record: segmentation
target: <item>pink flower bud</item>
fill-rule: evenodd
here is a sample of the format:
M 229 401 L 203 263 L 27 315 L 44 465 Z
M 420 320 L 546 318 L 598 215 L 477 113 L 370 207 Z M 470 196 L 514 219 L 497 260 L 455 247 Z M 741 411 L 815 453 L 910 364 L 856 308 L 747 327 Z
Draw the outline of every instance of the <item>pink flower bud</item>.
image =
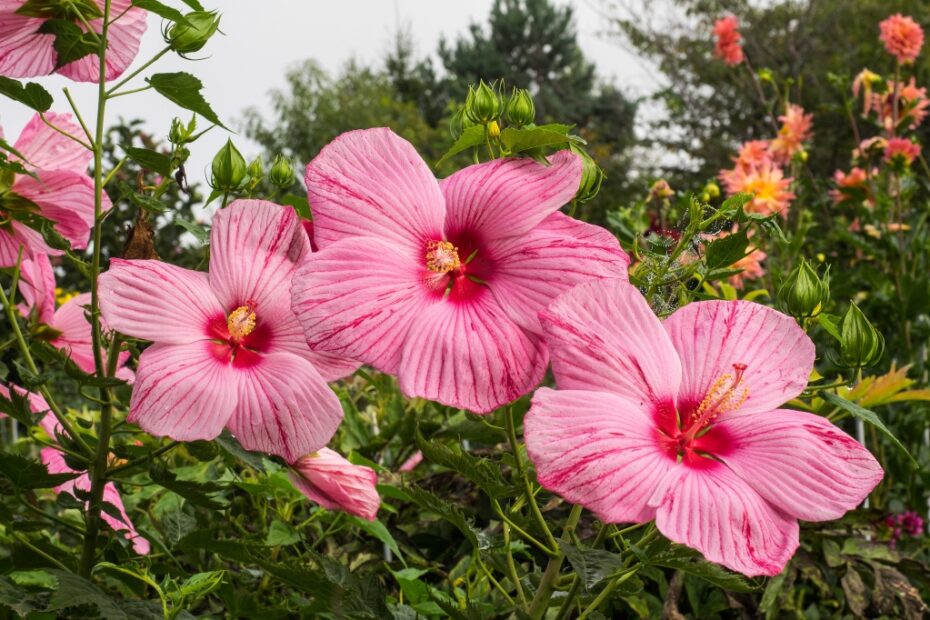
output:
M 370 521 L 374 520 L 380 504 L 380 498 L 376 489 L 377 474 L 369 467 L 354 465 L 331 449 L 324 448 L 315 453 L 301 458 L 292 464 L 291 480 L 295 487 L 308 497 L 325 508 L 343 511 Z

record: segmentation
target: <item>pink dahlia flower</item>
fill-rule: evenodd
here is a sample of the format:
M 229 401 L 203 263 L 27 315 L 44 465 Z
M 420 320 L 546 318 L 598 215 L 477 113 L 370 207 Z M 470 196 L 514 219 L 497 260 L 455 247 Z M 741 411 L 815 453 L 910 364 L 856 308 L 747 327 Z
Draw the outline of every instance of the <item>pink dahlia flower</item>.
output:
M 313 501 L 328 509 L 342 511 L 370 521 L 374 520 L 380 505 L 380 497 L 376 489 L 377 479 L 376 472 L 370 468 L 353 464 L 333 450 L 327 448 L 323 448 L 315 453 L 301 458 L 291 465 L 290 479 L 296 488 Z
M 924 41 L 924 33 L 920 25 L 909 16 L 904 16 L 899 13 L 890 16 L 880 23 L 880 38 L 889 54 L 895 57 L 897 61 L 903 64 L 911 63 L 918 57 Z
M 808 141 L 813 137 L 812 128 L 813 115 L 805 113 L 804 109 L 796 104 L 789 104 L 786 113 L 778 117 L 782 124 L 777 137 L 771 143 L 769 148 L 775 160 L 783 164 L 788 163 L 795 154 L 804 149 L 804 142 Z
M 722 60 L 729 65 L 734 66 L 739 64 L 744 60 L 744 55 L 741 43 L 742 37 L 739 31 L 739 22 L 737 17 L 731 15 L 717 20 L 714 25 L 713 30 L 715 38 L 715 46 L 714 55 Z
M 541 485 L 572 502 L 584 505 L 606 523 L 651 521 L 670 539 L 701 551 L 707 559 L 748 575 L 774 575 L 780 572 L 799 545 L 798 520 L 817 521 L 836 519 L 859 504 L 883 477 L 882 468 L 865 448 L 821 416 L 777 407 L 801 393 L 813 368 L 814 345 L 792 319 L 764 306 L 742 301 L 692 302 L 661 322 L 652 312 L 639 291 L 623 281 L 584 283 L 558 298 L 542 316 L 551 350 L 558 391 L 546 388 L 537 391 L 525 420 L 525 441 Z
M 7 193 L 0 197 L 0 214 L 5 220 L 10 211 L 27 208 L 30 202 L 37 206 L 39 215 L 54 222 L 56 230 L 69 241 L 73 249 L 86 249 L 94 217 L 94 183 L 86 173 L 93 154 L 75 142 L 46 126 L 36 114 L 23 130 L 14 146 L 24 157 L 23 165 L 37 176 L 15 175 Z M 61 255 L 61 251 L 48 246 L 39 232 L 14 219 L 10 219 L 8 226 L 0 229 L 0 267 L 15 266 L 20 247 L 24 248 L 24 258 L 34 254 Z M 52 123 L 76 137 L 84 132 L 72 119 L 70 114 L 47 113 L 46 118 Z M 103 195 L 103 209 L 108 210 L 112 206 L 108 197 Z
M 78 19 L 65 15 L 53 15 L 38 17 L 20 12 L 28 2 L 24 0 L 0 0 L 0 75 L 19 78 L 47 75 L 56 71 L 76 81 L 95 82 L 99 79 L 99 61 L 96 55 L 87 56 L 58 68 L 54 34 L 40 32 L 43 26 L 50 18 L 63 18 L 73 22 L 86 32 L 86 28 Z M 111 23 L 108 29 L 108 46 L 106 58 L 106 80 L 112 80 L 120 76 L 131 63 L 138 52 L 141 39 L 146 29 L 147 14 L 144 10 L 131 7 L 131 0 L 111 0 L 110 17 Z M 95 32 L 101 32 L 103 19 L 88 12 L 85 17 Z M 104 9 L 104 0 L 95 0 L 101 17 Z
M 829 192 L 834 204 L 838 204 L 854 198 L 858 198 L 864 201 L 870 206 L 874 205 L 874 199 L 871 195 L 869 184 L 870 175 L 865 169 L 858 167 L 854 167 L 847 173 L 841 170 L 834 171 L 834 181 L 837 187 Z M 876 175 L 878 170 L 873 170 L 872 176 Z
M 887 162 L 898 162 L 908 166 L 920 155 L 921 151 L 920 145 L 907 138 L 895 137 L 888 139 L 884 154 L 884 160 Z
M 582 280 L 604 276 L 625 277 L 629 260 L 608 231 L 567 217 L 557 210 L 575 195 L 581 176 L 581 159 L 565 150 L 552 156 L 547 166 L 528 159 L 505 159 L 472 165 L 438 183 L 413 146 L 386 128 L 347 132 L 328 145 L 307 167 L 306 182 L 314 216 L 314 238 L 321 250 L 311 255 L 294 279 L 293 304 L 311 347 L 346 355 L 398 376 L 402 392 L 484 414 L 526 393 L 540 381 L 549 361 L 537 315 L 556 295 Z
M 120 514 L 119 519 L 105 511 L 101 511 L 101 517 L 113 530 L 124 532 L 124 537 L 131 542 L 136 553 L 142 555 L 148 554 L 150 550 L 150 543 L 138 533 L 126 512 L 119 492 L 113 482 L 109 482 L 104 486 L 103 501 L 113 505 Z M 43 447 L 39 456 L 51 474 L 72 473 L 81 475 L 54 488 L 55 493 L 66 492 L 76 497 L 75 488 L 87 493 L 91 491 L 91 482 L 88 474 L 71 468 L 65 462 L 63 453 L 54 447 Z M 27 397 L 29 406 L 33 413 L 41 416 L 40 425 L 52 440 L 56 440 L 57 435 L 61 433 L 61 428 L 44 399 L 41 395 L 29 392 L 17 386 L 11 386 L 19 395 Z M 10 399 L 10 388 L 0 383 L 0 396 L 6 399 Z
M 188 270 L 156 260 L 113 260 L 109 270 L 100 277 L 101 311 L 109 327 L 134 337 L 154 341 L 140 356 L 128 419 L 154 435 L 164 435 L 183 441 L 215 438 L 226 426 L 247 449 L 277 454 L 290 462 L 324 447 L 343 418 L 340 402 L 325 382 L 350 374 L 358 364 L 311 351 L 290 306 L 290 282 L 296 268 L 310 253 L 309 242 L 296 214 L 289 208 L 260 200 L 239 200 L 214 215 L 209 273 Z
M 784 176 L 784 172 L 778 165 L 771 161 L 764 161 L 756 166 L 742 166 L 738 165 L 732 170 L 724 170 L 719 173 L 719 177 L 729 195 L 740 193 L 746 193 L 753 194 L 753 199 L 744 207 L 747 212 L 758 213 L 766 215 L 780 213 L 783 217 L 787 217 L 788 210 L 795 194 L 789 190 L 793 178 Z

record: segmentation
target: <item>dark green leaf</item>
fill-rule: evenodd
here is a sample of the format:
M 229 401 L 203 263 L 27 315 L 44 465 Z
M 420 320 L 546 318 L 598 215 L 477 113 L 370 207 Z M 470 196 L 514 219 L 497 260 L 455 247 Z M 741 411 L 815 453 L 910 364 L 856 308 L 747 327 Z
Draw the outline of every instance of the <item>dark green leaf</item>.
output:
M 99 48 L 97 34 L 86 32 L 74 22 L 63 19 L 51 19 L 43 23 L 38 29 L 39 33 L 54 35 L 55 39 L 53 44 L 57 55 L 56 68 L 60 68 L 70 63 L 90 55 L 97 53 Z
M 286 546 L 295 544 L 301 540 L 300 535 L 295 531 L 293 527 L 275 518 L 269 527 L 265 542 L 266 546 Z
M 457 443 L 449 445 L 436 441 L 430 441 L 425 439 L 417 427 L 415 438 L 417 444 L 427 461 L 446 467 L 461 474 L 473 482 L 492 498 L 512 497 L 518 494 L 518 490 L 503 478 L 500 467 L 486 459 L 476 457 L 463 451 L 461 445 Z
M 746 230 L 740 230 L 736 232 L 715 240 L 708 244 L 706 250 L 706 264 L 709 269 L 715 269 L 729 266 L 744 258 L 749 241 L 747 235 Z
M 148 195 L 134 192 L 129 195 L 130 200 L 137 206 L 152 214 L 159 214 L 164 213 L 168 210 L 168 206 L 158 199 Z
M 501 142 L 510 152 L 517 153 L 536 148 L 554 146 L 566 145 L 573 141 L 567 133 L 569 127 L 564 125 L 543 125 L 537 127 L 517 129 L 510 127 L 503 130 L 500 137 Z
M 473 547 L 479 550 L 489 548 L 489 543 L 484 538 L 483 534 L 474 528 L 470 521 L 459 507 L 415 485 L 411 485 L 404 488 L 402 492 L 414 503 L 424 510 L 438 515 L 459 529 Z
M 297 214 L 302 218 L 306 220 L 312 219 L 311 213 L 307 197 L 291 194 L 287 194 L 279 199 L 280 204 L 292 206 Z
M 125 146 L 123 148 L 128 157 L 144 168 L 165 176 L 171 175 L 171 157 L 156 151 L 142 148 Z
M 819 391 L 818 394 L 822 399 L 860 419 L 874 426 L 891 440 L 894 445 L 904 452 L 913 464 L 917 466 L 917 462 L 907 449 L 887 427 L 875 413 L 841 397 L 834 393 L 829 391 Z
M 7 576 L 0 576 L 0 605 L 10 608 L 16 613 L 23 617 L 40 608 L 37 602 L 30 595 L 28 591 L 14 583 Z
M 225 430 L 214 441 L 218 446 L 236 458 L 246 463 L 254 469 L 264 472 L 265 468 L 263 462 L 264 455 L 256 452 L 251 452 L 242 447 L 240 443 L 232 435 L 229 431 Z
M 477 147 L 485 144 L 485 126 L 475 125 L 465 129 L 461 135 L 445 154 L 440 159 L 436 164 L 437 167 L 453 156 L 470 148 Z
M 49 110 L 53 103 L 53 97 L 40 85 L 33 82 L 26 83 L 25 85 L 21 82 L 4 76 L 0 76 L 0 93 L 14 100 L 24 104 L 35 111 L 41 112 L 45 112 Z
M 166 5 L 156 0 L 132 0 L 132 5 L 139 8 L 146 10 L 170 21 L 183 24 L 188 25 L 188 21 L 181 12 L 174 8 Z
M 672 545 L 664 551 L 649 558 L 651 564 L 682 571 L 700 578 L 723 589 L 735 592 L 747 592 L 757 589 L 754 585 L 750 584 L 743 576 L 729 571 L 716 564 L 705 561 L 695 552 L 685 547 L 678 545 Z
M 620 555 L 605 550 L 595 549 L 580 549 L 564 541 L 559 541 L 559 545 L 575 572 L 581 579 L 586 591 L 590 591 L 598 584 L 623 568 L 624 562 Z
M 167 540 L 171 545 L 176 545 L 186 536 L 196 528 L 196 520 L 191 516 L 179 509 L 168 511 L 161 519 L 161 526 Z
M 72 473 L 50 474 L 43 463 L 20 456 L 8 453 L 0 452 L 0 473 L 10 480 L 12 484 L 18 488 L 23 489 L 52 488 L 80 476 L 78 472 Z
M 147 78 L 147 82 L 158 92 L 171 101 L 184 108 L 199 114 L 211 122 L 225 128 L 223 124 L 201 94 L 203 86 L 199 79 L 188 73 L 179 72 L 175 73 L 156 74 Z
M 225 501 L 212 498 L 211 494 L 221 491 L 224 487 L 216 483 L 210 482 L 203 483 L 185 480 L 178 480 L 174 472 L 169 471 L 164 462 L 156 461 L 150 466 L 149 473 L 152 481 L 172 491 L 198 506 L 211 509 L 221 509 L 225 507 Z
M 173 221 L 177 225 L 194 235 L 197 240 L 203 244 L 208 243 L 210 235 L 206 228 L 202 225 L 180 217 L 175 217 Z
M 185 4 L 195 11 L 203 11 L 205 10 L 202 4 L 197 0 L 180 0 Z
M 37 423 L 40 417 L 33 413 L 27 397 L 16 390 L 11 389 L 9 392 L 9 397 L 0 396 L 0 411 L 10 417 L 18 421 L 28 427 Z
M 48 572 L 55 576 L 59 585 L 51 597 L 47 610 L 52 611 L 62 610 L 85 605 L 92 605 L 96 607 L 101 618 L 108 620 L 129 620 L 127 614 L 103 590 L 84 578 L 66 571 L 49 569 Z
M 840 328 L 841 317 L 825 313 L 821 313 L 817 318 L 818 324 L 829 334 L 838 341 L 841 341 Z
M 373 536 L 384 544 L 406 565 L 405 561 L 396 541 L 390 532 L 380 520 L 371 521 L 365 520 L 351 515 L 346 518 L 352 524 Z

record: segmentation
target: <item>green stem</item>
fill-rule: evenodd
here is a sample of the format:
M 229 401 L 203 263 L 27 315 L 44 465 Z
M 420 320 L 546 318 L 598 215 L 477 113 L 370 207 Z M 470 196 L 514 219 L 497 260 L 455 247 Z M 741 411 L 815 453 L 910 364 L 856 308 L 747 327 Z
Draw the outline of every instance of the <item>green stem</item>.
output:
M 67 87 L 62 89 L 74 114 L 83 130 L 90 144 L 93 142 L 93 137 L 90 131 L 72 97 Z
M 171 50 L 170 46 L 167 46 L 160 51 L 148 61 L 125 77 L 115 85 L 108 90 L 107 91 L 101 81 L 101 90 L 106 98 L 112 98 L 118 90 L 120 88 L 160 59 L 163 56 Z
M 543 552 L 550 556 L 555 555 L 555 552 L 537 539 L 529 534 L 509 518 L 503 510 L 499 502 L 495 499 L 491 498 L 493 508 L 500 518 L 514 529 L 518 534 L 529 542 L 537 546 Z
M 557 614 L 555 620 L 565 620 L 568 616 L 574 604 L 574 600 L 577 596 L 581 587 L 581 580 L 578 575 L 572 575 L 572 583 L 564 601 Z M 609 529 L 609 525 L 603 522 L 595 540 L 591 545 L 591 549 L 597 549 L 606 537 Z
M 639 570 L 640 566 L 636 565 L 609 583 L 587 607 L 582 612 L 578 617 L 578 620 L 583 620 L 600 607 L 614 591 L 619 586 L 634 575 Z
M 174 441 L 157 449 L 145 456 L 135 459 L 124 464 L 110 469 L 106 471 L 106 477 L 109 478 L 116 474 L 132 469 L 168 452 L 180 445 L 180 442 Z
M 109 95 L 110 99 L 138 93 L 143 92 L 154 88 L 150 85 L 147 86 L 120 92 Z
M 519 601 L 525 611 L 527 608 L 527 601 L 516 567 L 511 548 L 510 527 L 508 523 L 504 522 L 502 526 L 504 546 L 506 550 L 506 563 L 509 576 L 512 582 Z
M 50 562 L 62 570 L 70 572 L 66 566 L 58 560 L 32 544 L 22 535 L 17 532 L 12 533 L 16 539 L 24 545 Z
M 540 529 L 544 533 L 547 544 L 551 551 L 550 556 L 558 556 L 558 543 L 549 528 L 537 504 L 531 484 L 524 466 L 516 436 L 512 407 L 508 406 L 506 412 L 506 425 L 509 443 L 513 452 L 518 474 L 522 480 L 525 494 L 530 510 Z
M 494 578 L 491 572 L 484 564 L 480 557 L 476 555 L 475 561 L 484 574 L 487 578 L 507 601 L 511 607 L 515 607 L 516 604 L 512 597 L 507 592 L 496 578 Z
M 565 556 L 557 544 L 558 554 L 550 559 L 544 572 L 528 613 L 532 619 L 539 620 L 544 617 L 554 590 L 555 581 L 559 574 Z M 562 540 L 568 540 L 576 527 L 583 510 L 582 505 L 574 505 L 563 529 Z
M 40 118 L 44 124 L 56 132 L 75 142 L 88 150 L 93 150 L 93 147 L 79 138 L 60 128 L 47 119 L 44 113 L 39 113 Z
M 50 514 L 44 511 L 40 508 L 29 502 L 21 496 L 18 495 L 17 498 L 24 506 L 32 512 L 60 525 L 70 530 L 79 535 L 84 535 L 84 530 L 76 525 L 69 522 L 55 515 Z

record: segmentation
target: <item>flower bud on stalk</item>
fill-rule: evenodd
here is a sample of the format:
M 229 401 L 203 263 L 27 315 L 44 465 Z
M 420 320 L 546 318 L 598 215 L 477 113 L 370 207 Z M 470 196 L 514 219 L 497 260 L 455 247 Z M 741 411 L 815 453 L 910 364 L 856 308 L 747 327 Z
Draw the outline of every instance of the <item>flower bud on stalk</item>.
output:
M 829 267 L 822 279 L 813 267 L 802 257 L 800 264 L 792 270 L 780 288 L 778 292 L 776 305 L 780 310 L 797 319 L 811 318 L 818 315 L 829 300 L 830 291 L 829 282 Z
M 579 202 L 586 202 L 592 199 L 599 193 L 604 176 L 604 173 L 594 160 L 584 150 L 573 147 L 571 150 L 580 156 L 582 160 L 582 176 L 578 191 L 574 199 Z
M 269 178 L 272 184 L 282 189 L 286 189 L 290 187 L 294 184 L 296 178 L 291 161 L 283 155 L 280 154 L 276 156 L 271 169 Z
M 519 128 L 528 125 L 533 124 L 535 120 L 535 106 L 532 98 L 527 89 L 514 89 L 506 107 L 506 117 L 508 122 L 515 127 Z
M 840 362 L 849 368 L 860 368 L 873 365 L 881 359 L 884 351 L 884 338 L 869 321 L 855 303 L 851 302 L 849 307 L 842 319 L 840 330 Z
M 230 191 L 237 189 L 240 185 L 248 172 L 246 162 L 241 154 L 231 141 L 227 140 L 226 144 L 218 151 L 212 162 L 212 175 L 210 184 L 215 190 Z
M 264 175 L 264 165 L 261 156 L 258 156 L 250 163 L 247 170 L 249 176 L 253 179 L 261 179 Z
M 501 112 L 501 101 L 499 96 L 492 87 L 487 84 L 482 80 L 477 89 L 471 87 L 467 98 L 465 107 L 467 117 L 473 122 L 477 124 L 487 124 L 499 117 Z
M 185 15 L 186 23 L 178 22 L 170 26 L 165 34 L 165 38 L 171 49 L 181 54 L 193 53 L 202 49 L 218 29 L 220 18 L 219 14 L 215 12 L 195 11 Z

